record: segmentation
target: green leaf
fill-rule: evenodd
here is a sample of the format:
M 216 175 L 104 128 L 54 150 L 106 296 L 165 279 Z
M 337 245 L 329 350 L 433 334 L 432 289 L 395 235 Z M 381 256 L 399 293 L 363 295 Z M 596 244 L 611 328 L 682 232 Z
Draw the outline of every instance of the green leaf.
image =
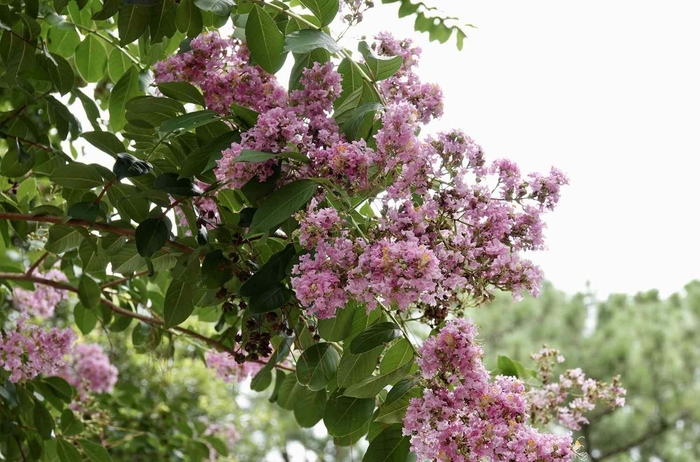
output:
M 369 421 L 372 417 L 375 406 L 375 399 L 360 399 L 342 396 L 335 396 L 328 401 L 324 415 L 323 420 L 329 434 L 333 436 L 339 437 L 348 435 L 363 428 Z
M 102 151 L 116 158 L 119 153 L 123 153 L 126 150 L 123 143 L 112 133 L 104 131 L 93 131 L 91 132 L 82 132 L 81 137 L 87 140 L 91 144 Z
M 269 312 L 281 307 L 288 303 L 292 295 L 292 291 L 281 284 L 277 284 L 269 289 L 250 297 L 248 307 L 250 313 L 257 314 Z
M 224 457 L 228 456 L 229 454 L 228 450 L 225 443 L 220 439 L 214 436 L 211 435 L 202 437 L 216 450 L 218 454 Z
M 84 307 L 82 303 L 77 303 L 74 308 L 73 314 L 75 323 L 83 335 L 87 335 L 93 330 L 96 325 L 97 321 L 97 317 L 93 311 Z
M 272 374 L 270 368 L 264 367 L 254 376 L 251 382 L 251 389 L 254 391 L 261 392 L 268 388 L 272 381 Z
M 87 275 L 83 274 L 80 279 L 78 287 L 78 296 L 81 303 L 87 308 L 96 308 L 99 306 L 101 297 L 101 289 L 97 282 Z
M 19 146 L 20 150 L 12 149 L 6 152 L 0 164 L 0 173 L 4 176 L 12 178 L 18 178 L 23 176 L 33 167 L 33 161 L 24 154 L 19 154 L 25 152 L 23 148 L 17 142 L 17 146 Z
M 386 57 L 381 57 L 374 54 L 366 42 L 363 41 L 359 43 L 358 49 L 365 58 L 365 62 L 370 73 L 370 77 L 375 81 L 384 80 L 394 75 L 401 67 L 403 60 L 400 56 Z
M 79 229 L 64 225 L 56 224 L 49 229 L 49 238 L 44 246 L 45 250 L 55 254 L 59 254 L 78 248 L 83 238 L 83 237 Z
M 106 0 L 103 2 L 103 6 L 101 10 L 92 15 L 91 19 L 97 21 L 101 21 L 106 20 L 118 13 L 121 5 L 121 0 Z
M 264 162 L 273 159 L 279 159 L 279 156 L 276 154 L 245 149 L 243 149 L 241 153 L 233 162 Z
M 51 181 L 62 187 L 79 190 L 89 190 L 103 185 L 104 181 L 98 170 L 95 166 L 72 161 L 71 163 L 58 167 L 51 174 Z
M 196 7 L 193 0 L 181 0 L 177 7 L 176 14 L 176 24 L 179 31 L 187 35 L 187 37 L 192 38 L 196 37 L 202 31 L 203 23 L 202 14 L 200 8 Z
M 421 395 L 421 388 L 416 386 L 418 382 L 416 378 L 406 378 L 401 380 L 391 388 L 384 402 L 381 406 L 375 420 L 381 423 L 399 423 L 403 422 L 405 415 L 411 399 Z
M 239 106 L 235 104 L 231 104 L 231 109 L 239 122 L 243 125 L 244 128 L 251 128 L 256 125 L 258 118 L 260 114 L 253 110 L 243 106 Z
M 249 234 L 254 234 L 267 231 L 281 224 L 309 202 L 318 188 L 318 184 L 312 180 L 299 180 L 284 186 L 270 195 L 267 199 L 257 210 L 254 216 L 249 230 Z
M 81 460 L 81 456 L 78 450 L 69 442 L 61 438 L 57 439 L 57 452 L 60 462 L 75 462 Z
M 109 260 L 105 252 L 101 247 L 97 246 L 88 240 L 84 240 L 81 244 L 78 252 L 81 260 L 83 272 L 88 273 L 100 273 L 105 270 Z
M 413 364 L 407 364 L 400 369 L 384 374 L 368 377 L 348 387 L 343 393 L 344 395 L 359 398 L 373 398 L 383 390 L 387 386 L 403 378 L 409 371 L 412 365 Z
M 289 410 L 293 410 L 295 402 L 305 389 L 297 380 L 295 374 L 291 373 L 286 376 L 279 387 L 277 403 L 282 409 Z
M 136 40 L 146 32 L 149 22 L 149 8 L 133 4 L 126 3 L 119 9 L 118 24 L 118 28 L 120 40 L 120 44 L 122 47 Z
M 332 22 L 339 10 L 339 0 L 300 0 L 301 3 L 313 13 L 315 17 L 321 21 L 321 25 L 325 27 Z
M 133 62 L 118 48 L 115 47 L 109 52 L 107 68 L 110 79 L 115 83 L 119 81 L 119 80 L 130 67 Z
M 268 13 L 257 5 L 255 5 L 249 15 L 245 28 L 246 40 L 252 59 L 262 68 L 270 74 L 274 74 L 281 69 L 286 58 L 286 52 L 284 52 L 285 40 L 284 35 L 277 27 L 275 22 Z
M 173 327 L 182 323 L 192 314 L 194 307 L 193 294 L 195 288 L 190 282 L 174 279 L 169 286 L 166 293 L 164 304 L 164 324 L 166 328 Z
M 403 424 L 393 424 L 386 428 L 372 440 L 362 460 L 364 462 L 406 462 L 410 451 L 410 436 L 403 436 Z
M 54 27 L 48 29 L 47 38 L 47 45 L 48 49 L 51 53 L 55 53 L 64 57 L 64 58 L 68 58 L 73 55 L 80 42 L 80 37 L 75 29 L 61 29 Z
M 35 425 L 40 436 L 44 439 L 50 439 L 55 426 L 53 418 L 47 408 L 40 402 L 36 401 L 34 405 L 33 414 L 34 425 Z
M 221 155 L 221 151 L 230 147 L 233 142 L 240 141 L 240 135 L 237 131 L 232 131 L 219 136 L 202 147 L 190 153 L 185 159 L 181 166 L 180 176 L 185 177 L 197 175 L 215 168 L 216 162 Z
M 239 294 L 245 297 L 249 297 L 264 291 L 271 286 L 283 280 L 286 276 L 286 270 L 289 264 L 296 254 L 296 252 L 293 244 L 289 244 L 281 251 L 271 256 L 267 262 L 254 274 L 243 283 L 239 290 Z
M 326 319 L 320 319 L 318 323 L 318 332 L 321 337 L 328 341 L 339 341 L 343 340 L 349 336 L 352 328 L 352 321 L 355 311 L 355 307 L 347 306 L 344 308 L 336 311 L 336 315 L 334 318 Z
M 75 49 L 75 65 L 80 75 L 88 83 L 97 82 L 104 77 L 104 72 L 107 61 L 107 53 L 102 43 L 92 35 L 88 35 Z
M 113 167 L 113 172 L 116 176 L 118 181 L 124 178 L 131 178 L 149 174 L 153 169 L 153 165 L 147 161 L 143 161 L 127 153 L 117 153 L 117 159 Z
M 306 386 L 311 390 L 320 390 L 326 387 L 330 380 L 335 376 L 340 359 L 340 356 L 335 348 L 329 343 L 318 343 L 305 350 L 297 362 L 296 375 L 297 379 L 301 384 Z
M 139 76 L 136 68 L 132 65 L 119 79 L 112 90 L 109 101 L 110 125 L 114 131 L 120 131 L 124 126 L 126 121 L 125 114 L 125 106 L 127 101 L 133 97 L 139 94 L 138 85 Z
M 179 129 L 190 130 L 200 126 L 208 124 L 219 119 L 219 115 L 213 111 L 207 110 L 203 110 L 185 114 L 164 122 L 160 126 L 159 131 L 162 133 L 169 133 Z
M 391 372 L 400 368 L 412 360 L 414 356 L 414 353 L 409 341 L 405 338 L 400 338 L 389 348 L 380 363 L 380 373 L 384 374 Z
M 62 413 L 60 419 L 60 425 L 61 433 L 65 436 L 74 436 L 80 433 L 84 430 L 84 425 L 80 421 L 76 419 L 75 415 L 71 409 L 65 409 Z
M 324 49 L 331 53 L 336 53 L 342 49 L 332 37 L 323 31 L 308 29 L 304 29 L 293 32 L 286 36 L 284 50 L 296 53 L 309 53 L 314 50 L 320 48 Z
M 171 226 L 168 218 L 163 217 L 161 218 L 149 218 L 140 223 L 135 232 L 136 246 L 139 254 L 146 258 L 150 258 L 168 242 L 170 235 L 170 230 Z
M 77 439 L 78 443 L 85 454 L 91 462 L 110 462 L 112 459 L 108 452 L 102 445 L 88 440 L 82 439 Z
M 295 400 L 293 409 L 295 418 L 298 424 L 303 428 L 310 428 L 316 425 L 323 417 L 327 402 L 327 393 L 325 389 L 314 391 L 304 389 Z
M 61 95 L 64 95 L 71 91 L 74 85 L 75 76 L 71 67 L 67 60 L 58 54 L 54 53 L 50 54 L 51 59 L 46 61 L 50 62 L 47 66 L 47 71 L 52 82 Z
M 169 97 L 183 102 L 196 104 L 201 106 L 205 106 L 205 101 L 200 91 L 192 85 L 186 82 L 165 82 L 158 85 L 158 87 L 162 94 Z
M 67 210 L 66 215 L 72 219 L 88 221 L 88 222 L 93 223 L 101 216 L 106 221 L 106 215 L 98 203 L 87 201 L 89 202 L 80 202 L 72 204 Z
M 172 37 L 177 30 L 176 23 L 176 6 L 174 0 L 162 0 L 157 4 L 150 8 L 149 15 L 149 25 L 151 44 L 161 43 L 165 37 Z
M 399 326 L 392 322 L 382 322 L 369 327 L 352 340 L 350 347 L 350 351 L 354 354 L 360 354 L 371 350 L 392 340 L 401 336 L 402 332 Z
M 163 173 L 157 177 L 154 183 L 154 187 L 174 196 L 193 197 L 198 196 L 202 194 L 202 190 L 192 182 L 194 181 L 187 178 L 179 178 L 178 173 Z
M 338 388 L 346 388 L 370 376 L 376 369 L 378 361 L 384 347 L 378 347 L 365 353 L 359 354 L 353 354 L 347 350 L 343 353 L 337 372 L 337 378 Z
M 338 115 L 336 120 L 341 130 L 345 135 L 348 140 L 356 140 L 361 139 L 367 135 L 360 130 L 365 126 L 365 121 L 368 115 L 382 108 L 382 104 L 375 102 L 369 102 L 363 104 L 360 106 Z
M 518 378 L 524 379 L 528 378 L 529 374 L 525 368 L 522 364 L 507 357 L 499 355 L 497 364 L 499 371 L 501 375 L 510 376 Z
M 208 11 L 213 13 L 218 16 L 228 16 L 231 12 L 232 8 L 235 6 L 235 2 L 232 0 L 195 0 L 194 3 L 200 10 L 204 11 Z

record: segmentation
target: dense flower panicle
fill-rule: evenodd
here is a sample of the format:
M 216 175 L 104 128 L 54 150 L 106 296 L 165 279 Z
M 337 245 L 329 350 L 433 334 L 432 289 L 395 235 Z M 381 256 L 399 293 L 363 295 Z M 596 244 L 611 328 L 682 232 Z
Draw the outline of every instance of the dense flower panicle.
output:
M 470 320 L 457 319 L 447 323 L 437 336 L 429 338 L 421 348 L 419 363 L 426 385 L 422 397 L 411 399 L 404 421 L 404 435 L 411 435 L 411 448 L 421 460 L 460 462 L 506 461 L 517 462 L 567 462 L 573 460 L 572 436 L 541 433 L 527 423 L 527 405 L 525 387 L 521 380 L 510 377 L 498 376 L 492 381 L 481 360 L 483 352 L 476 342 L 476 329 Z
M 357 266 L 349 271 L 348 291 L 354 295 L 356 299 L 367 304 L 368 309 L 374 309 L 379 301 L 396 303 L 400 310 L 404 310 L 412 303 L 419 301 L 432 304 L 431 295 L 434 291 L 440 276 L 439 263 L 432 250 L 414 240 L 393 241 L 389 239 L 368 244 L 358 259 Z
M 337 309 L 343 308 L 348 301 L 347 284 L 347 269 L 357 266 L 357 255 L 353 243 L 350 239 L 341 236 L 324 241 L 318 243 L 313 254 L 301 255 L 298 264 L 294 266 L 292 273 L 299 276 L 292 277 L 291 282 L 297 297 L 304 306 L 308 307 L 308 312 L 320 318 L 330 318 L 334 316 Z
M 13 305 L 23 313 L 45 318 L 53 316 L 56 305 L 62 301 L 69 299 L 69 292 L 46 285 L 36 283 L 34 290 L 27 290 L 17 287 L 13 289 Z M 59 270 L 54 268 L 42 274 L 37 274 L 37 276 L 57 282 L 68 282 L 67 277 Z
M 376 155 L 372 149 L 368 148 L 364 140 L 350 142 L 338 141 L 329 147 L 309 151 L 308 155 L 311 161 L 309 165 L 304 169 L 303 173 L 309 172 L 311 175 L 316 174 L 333 180 L 335 184 L 344 186 L 350 190 L 362 190 L 369 187 L 368 170 Z
M 622 407 L 625 403 L 626 390 L 620 386 L 619 376 L 613 378 L 610 384 L 589 378 L 579 368 L 570 369 L 559 375 L 559 382 L 552 382 L 554 364 L 563 362 L 564 358 L 557 350 L 549 348 L 545 345 L 538 353 L 531 355 L 536 362 L 538 374 L 543 383 L 543 387 L 539 389 L 533 389 L 528 392 L 528 400 L 530 407 L 530 414 L 533 421 L 542 424 L 546 424 L 553 421 L 573 430 L 580 430 L 580 425 L 589 423 L 584 414 L 596 408 L 596 402 L 601 402 L 610 408 Z M 573 394 L 581 394 L 572 399 Z
M 156 83 L 183 81 L 198 86 L 202 91 L 208 108 L 226 115 L 232 103 L 260 112 L 285 104 L 287 96 L 284 88 L 278 84 L 274 76 L 267 73 L 258 66 L 251 65 L 248 48 L 238 38 L 223 39 L 216 33 L 205 33 L 190 41 L 190 51 L 172 56 L 154 65 Z
M 348 140 L 333 118 L 333 104 L 341 92 L 341 76 L 331 63 L 316 63 L 302 71 L 299 89 L 292 90 L 288 98 L 268 99 L 264 107 L 247 106 L 261 112 L 255 125 L 241 133 L 241 141 L 224 150 L 215 171 L 218 182 L 239 189 L 251 180 L 283 184 L 302 178 L 326 178 L 353 197 L 369 193 L 370 201 L 358 204 L 355 211 L 338 211 L 338 225 L 325 236 L 313 234 L 316 204 L 299 217 L 302 243 L 309 251 L 294 269 L 292 284 L 298 299 L 311 313 L 328 318 L 351 297 L 373 308 L 379 303 L 394 304 L 402 309 L 414 304 L 423 309 L 446 312 L 459 302 L 458 295 L 465 293 L 476 303 L 489 299 L 495 290 L 511 291 L 517 299 L 523 291 L 537 295 L 542 275 L 540 269 L 520 255 L 524 251 L 544 249 L 542 215 L 556 206 L 561 186 L 567 183 L 566 177 L 555 168 L 547 175 L 523 175 L 515 164 L 504 159 L 487 164 L 481 146 L 458 130 L 421 138 L 419 129 L 442 112 L 442 99 L 438 88 L 422 84 L 415 73 L 421 51 L 408 40 L 399 41 L 386 33 L 378 35 L 374 50 L 379 56 L 400 56 L 404 63 L 395 75 L 381 82 L 379 91 L 387 105 L 377 113 L 378 123 L 372 139 Z M 239 42 L 205 34 L 193 42 L 191 51 L 160 64 L 160 79 L 182 78 L 200 86 L 206 94 L 207 81 L 230 75 L 258 75 L 260 88 L 250 94 L 267 94 L 263 87 L 277 84 L 256 66 L 250 66 L 247 51 Z M 274 159 L 263 162 L 238 162 L 244 150 L 272 153 L 296 152 L 307 156 L 309 163 Z M 351 215 L 363 207 L 381 209 L 380 218 L 357 228 Z M 237 85 L 216 92 L 238 94 Z M 382 185 L 383 194 L 370 190 L 375 185 Z M 336 257 L 338 247 L 343 249 L 344 255 Z
M 423 83 L 415 72 L 422 50 L 418 47 L 413 47 L 411 39 L 397 40 L 389 33 L 379 33 L 375 38 L 378 42 L 377 50 L 380 55 L 389 56 L 399 56 L 403 59 L 403 63 L 399 71 L 393 76 L 380 82 L 380 90 L 389 103 L 402 102 L 409 102 L 417 112 L 417 117 L 424 125 L 436 118 L 442 117 L 443 112 L 443 92 L 437 84 Z
M 11 374 L 9 379 L 14 383 L 30 380 L 40 374 L 50 376 L 58 373 L 65 363 L 65 356 L 69 353 L 76 338 L 74 332 L 70 329 L 63 329 L 53 328 L 46 330 L 38 326 L 28 323 L 26 317 L 21 317 L 13 330 L 8 330 L 0 334 L 0 366 Z
M 223 352 L 218 352 L 210 350 L 205 353 L 205 360 L 207 367 L 214 369 L 216 375 L 228 384 L 234 380 L 240 382 L 251 376 L 256 374 L 263 366 L 262 364 L 250 362 L 237 363 L 233 355 Z
M 97 344 L 92 344 L 82 343 L 75 346 L 69 357 L 69 359 L 59 374 L 61 376 L 78 390 L 78 401 L 85 401 L 90 394 L 110 393 L 113 389 L 118 379 L 118 369 L 113 365 L 101 346 Z
M 316 116 L 329 114 L 333 109 L 333 103 L 340 95 L 342 89 L 341 84 L 341 76 L 334 68 L 333 64 L 329 62 L 324 64 L 316 62 L 311 68 L 307 68 L 302 71 L 300 82 L 303 88 L 299 90 L 292 91 L 290 95 L 290 104 L 299 108 L 307 117 L 312 118 Z

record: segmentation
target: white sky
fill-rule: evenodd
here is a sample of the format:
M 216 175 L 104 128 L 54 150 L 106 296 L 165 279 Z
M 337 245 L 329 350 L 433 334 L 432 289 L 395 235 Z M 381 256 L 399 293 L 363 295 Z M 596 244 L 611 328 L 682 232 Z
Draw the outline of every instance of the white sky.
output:
M 700 26 L 700 1 L 554 1 L 434 0 L 430 3 L 478 27 L 470 30 L 463 51 L 457 51 L 453 38 L 448 44 L 428 43 L 426 34 L 415 34 L 411 18 L 395 19 L 397 4 L 383 5 L 368 13 L 359 33 L 369 34 L 388 28 L 398 37 L 412 36 L 423 49 L 421 73 L 425 80 L 441 84 L 446 96 L 445 116 L 429 128 L 460 127 L 482 145 L 489 159 L 507 157 L 519 162 L 523 171 L 548 171 L 552 164 L 566 172 L 572 183 L 564 190 L 559 208 L 548 219 L 547 239 L 549 250 L 533 256 L 558 288 L 571 292 L 585 289 L 586 280 L 601 295 L 659 288 L 665 295 L 679 290 L 692 279 L 700 277 L 700 249 L 697 239 L 700 209 L 696 205 L 700 159 Z

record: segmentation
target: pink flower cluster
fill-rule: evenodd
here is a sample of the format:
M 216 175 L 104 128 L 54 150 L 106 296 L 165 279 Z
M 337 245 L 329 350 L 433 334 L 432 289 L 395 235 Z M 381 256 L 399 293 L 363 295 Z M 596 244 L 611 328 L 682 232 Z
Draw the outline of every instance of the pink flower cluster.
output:
M 624 407 L 626 390 L 620 386 L 620 380 L 619 376 L 613 378 L 610 384 L 589 378 L 578 368 L 568 370 L 559 376 L 559 382 L 551 382 L 552 372 L 554 362 L 563 362 L 564 358 L 560 355 L 558 351 L 544 346 L 540 352 L 531 356 L 537 363 L 538 372 L 544 386 L 539 389 L 531 389 L 527 396 L 532 420 L 537 423 L 544 424 L 555 421 L 564 426 L 573 430 L 580 430 L 580 425 L 589 423 L 584 414 L 594 409 L 597 401 L 601 402 L 611 408 Z
M 501 461 L 524 462 L 570 462 L 575 455 L 570 434 L 562 436 L 540 432 L 527 423 L 527 405 L 525 387 L 521 381 L 512 377 L 498 376 L 492 381 L 482 362 L 483 351 L 475 341 L 476 329 L 470 320 L 457 319 L 447 323 L 437 336 L 429 338 L 421 348 L 422 357 L 418 360 L 426 385 L 423 396 L 411 400 L 404 422 L 404 435 L 411 435 L 411 449 L 421 460 L 462 462 Z
M 118 379 L 118 370 L 111 362 L 101 346 L 97 344 L 90 344 L 82 343 L 75 346 L 65 366 L 62 370 L 60 374 L 63 378 L 78 390 L 78 401 L 85 401 L 90 394 L 108 393 L 112 391 Z
M 245 163 L 236 161 L 244 149 L 266 152 L 277 153 L 288 151 L 307 153 L 313 158 L 313 152 L 331 147 L 340 140 L 339 129 L 334 119 L 329 116 L 333 102 L 340 95 L 340 76 L 331 63 L 322 64 L 316 63 L 312 67 L 305 69 L 300 80 L 304 89 L 292 91 L 288 102 L 261 113 L 258 118 L 256 125 L 242 134 L 240 143 L 233 143 L 231 148 L 223 151 L 216 171 L 217 179 L 222 182 L 228 182 L 235 188 L 239 188 L 254 177 L 263 182 L 273 175 L 279 162 L 273 159 L 265 162 Z M 348 168 L 357 168 L 352 159 L 347 160 Z M 310 176 L 319 176 L 307 169 L 303 172 Z
M 17 287 L 13 289 L 13 305 L 23 313 L 45 318 L 53 316 L 56 305 L 62 301 L 69 299 L 69 292 L 42 284 L 36 284 L 34 290 L 27 290 Z M 45 273 L 36 275 L 43 278 L 58 282 L 68 282 L 67 276 L 57 269 L 51 269 Z
M 419 62 L 421 51 L 420 47 L 413 47 L 411 39 L 397 40 L 389 33 L 385 32 L 378 34 L 375 38 L 378 42 L 376 47 L 379 54 L 385 56 L 400 56 L 403 60 L 402 68 L 393 76 L 380 82 L 380 87 L 388 103 L 400 102 L 404 101 L 409 103 L 417 110 L 417 119 L 426 125 L 431 119 L 441 117 L 443 113 L 443 96 L 442 91 L 438 85 L 430 83 L 423 83 L 415 72 Z
M 7 330 L 0 334 L 0 366 L 10 373 L 9 379 L 14 383 L 28 381 L 41 374 L 49 376 L 57 374 L 65 363 L 64 358 L 70 351 L 76 338 L 74 332 L 70 329 L 63 329 L 53 328 L 46 330 L 33 324 L 28 323 L 26 316 L 19 319 L 16 326 L 13 330 Z
M 321 198 L 300 215 L 300 242 L 309 251 L 294 269 L 292 285 L 300 302 L 320 318 L 331 317 L 352 298 L 367 304 L 370 309 L 381 303 L 404 309 L 414 304 L 432 313 L 446 313 L 460 294 L 466 294 L 477 303 L 490 298 L 495 290 L 511 291 L 517 297 L 523 292 L 538 293 L 542 271 L 520 255 L 524 251 L 544 249 L 542 214 L 554 208 L 559 198 L 560 187 L 568 182 L 564 174 L 553 168 L 548 175 L 532 174 L 523 176 L 514 163 L 502 159 L 487 165 L 481 147 L 459 130 L 421 138 L 422 125 L 441 115 L 443 106 L 440 88 L 420 82 L 415 71 L 421 51 L 408 40 L 398 41 L 389 34 L 379 34 L 374 49 L 381 56 L 401 56 L 404 64 L 394 76 L 381 82 L 379 90 L 386 104 L 376 117 L 382 121 L 372 139 L 348 140 L 334 119 L 333 104 L 341 92 L 341 77 L 332 63 L 316 63 L 302 72 L 300 89 L 291 91 L 288 97 L 271 98 L 263 105 L 246 104 L 260 113 L 255 126 L 241 133 L 241 141 L 224 150 L 215 171 L 218 181 L 238 189 L 254 178 L 263 183 L 279 175 L 278 185 L 301 178 L 326 178 L 349 195 L 369 197 L 352 210 L 337 210 L 337 224 L 327 229 L 318 228 L 314 220 L 330 213 L 331 204 Z M 209 90 L 209 80 L 237 81 L 244 74 L 255 73 L 258 90 L 247 92 L 258 96 L 279 93 L 268 88 L 277 84 L 259 68 L 250 64 L 243 45 L 209 34 L 192 41 L 192 51 L 159 64 L 161 80 L 181 78 L 199 85 L 206 94 L 213 91 L 244 106 L 246 102 L 236 85 Z M 261 162 L 242 162 L 238 160 L 245 149 L 270 153 L 299 152 L 311 160 L 305 164 L 274 159 Z M 356 226 L 358 210 L 364 206 L 381 210 L 380 219 L 371 219 L 362 227 Z
M 210 350 L 205 353 L 205 360 L 207 367 L 214 369 L 216 375 L 228 384 L 234 380 L 241 382 L 250 376 L 255 375 L 264 365 L 253 362 L 244 362 L 240 364 L 236 362 L 233 355 L 223 352 L 218 352 Z
M 287 97 L 285 89 L 278 84 L 274 76 L 268 74 L 259 67 L 250 65 L 249 51 L 241 41 L 235 38 L 223 39 L 216 33 L 205 33 L 190 41 L 190 51 L 168 57 L 154 66 L 156 84 L 174 81 L 183 81 L 198 86 L 202 91 L 208 108 L 227 115 L 232 103 L 259 111 L 263 111 L 284 104 Z

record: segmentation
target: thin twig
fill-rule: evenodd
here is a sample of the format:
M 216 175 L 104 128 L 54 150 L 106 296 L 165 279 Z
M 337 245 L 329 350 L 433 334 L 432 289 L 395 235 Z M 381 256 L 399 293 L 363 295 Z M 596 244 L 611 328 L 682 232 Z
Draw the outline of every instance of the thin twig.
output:
M 125 309 L 104 298 L 100 298 L 100 303 L 110 309 L 112 312 L 135 319 L 150 325 L 159 327 L 165 330 L 171 330 L 199 340 L 211 347 L 233 354 L 233 350 L 220 342 L 188 329 L 182 327 L 176 326 L 171 329 L 166 329 L 163 320 L 142 315 Z M 30 275 L 19 273 L 0 273 L 0 280 L 29 281 L 35 283 L 47 285 L 55 288 L 78 293 L 78 288 L 68 284 Z M 276 364 L 276 368 L 289 371 L 294 371 L 294 369 L 282 365 Z M 264 364 L 268 364 L 260 359 L 254 362 Z
M 130 280 L 134 278 L 142 276 L 148 274 L 148 270 L 143 270 L 143 271 L 135 273 L 130 276 L 124 277 L 121 278 L 101 285 L 100 288 L 103 289 L 115 286 L 121 284 Z
M 30 266 L 26 273 L 27 275 L 31 275 L 41 264 L 50 254 L 49 252 L 45 252 L 35 263 Z
M 135 236 L 135 229 L 131 228 L 123 228 L 103 223 L 95 223 L 85 220 L 76 220 L 76 219 L 65 221 L 62 217 L 48 216 L 35 216 L 27 214 L 0 212 L 0 219 L 18 221 L 37 222 L 59 224 L 76 227 L 87 227 L 106 231 L 125 236 Z M 193 249 L 185 245 L 170 239 L 166 244 L 187 253 L 193 253 Z

